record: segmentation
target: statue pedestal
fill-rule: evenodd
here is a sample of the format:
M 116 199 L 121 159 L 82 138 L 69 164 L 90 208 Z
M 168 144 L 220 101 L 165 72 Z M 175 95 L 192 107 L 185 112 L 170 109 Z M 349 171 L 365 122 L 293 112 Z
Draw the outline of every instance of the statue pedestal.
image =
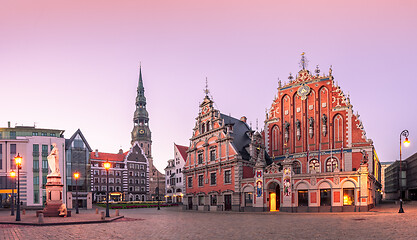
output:
M 46 205 L 43 211 L 45 217 L 58 217 L 59 215 L 59 210 L 58 210 L 62 204 L 63 194 L 63 185 L 61 182 L 61 177 L 59 176 L 47 176 L 46 191 Z

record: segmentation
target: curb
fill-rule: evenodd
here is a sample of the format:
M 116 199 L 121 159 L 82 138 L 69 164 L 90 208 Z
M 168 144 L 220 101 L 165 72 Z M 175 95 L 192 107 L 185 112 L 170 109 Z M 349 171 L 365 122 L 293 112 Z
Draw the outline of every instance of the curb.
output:
M 116 217 L 104 220 L 83 221 L 75 222 L 66 222 L 46 223 L 41 224 L 37 223 L 33 223 L 17 222 L 0 222 L 0 225 L 14 225 L 33 226 L 46 226 L 65 225 L 69 225 L 88 224 L 107 223 L 112 222 L 119 219 L 124 218 L 124 216 L 120 216 Z

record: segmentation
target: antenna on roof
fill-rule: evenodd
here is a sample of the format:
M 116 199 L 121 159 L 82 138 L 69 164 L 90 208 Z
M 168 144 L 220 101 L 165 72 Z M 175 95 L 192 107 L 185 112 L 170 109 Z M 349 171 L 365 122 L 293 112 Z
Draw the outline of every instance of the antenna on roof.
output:
M 256 131 L 258 131 L 258 118 L 256 118 Z

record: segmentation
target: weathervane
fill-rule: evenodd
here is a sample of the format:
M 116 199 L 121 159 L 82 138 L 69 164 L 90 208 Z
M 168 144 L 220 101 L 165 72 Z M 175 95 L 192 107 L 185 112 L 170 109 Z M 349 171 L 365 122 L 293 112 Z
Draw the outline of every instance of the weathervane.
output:
M 307 67 L 308 63 L 308 61 L 305 56 L 305 52 L 304 51 L 301 55 L 300 68 L 301 66 L 304 71 Z

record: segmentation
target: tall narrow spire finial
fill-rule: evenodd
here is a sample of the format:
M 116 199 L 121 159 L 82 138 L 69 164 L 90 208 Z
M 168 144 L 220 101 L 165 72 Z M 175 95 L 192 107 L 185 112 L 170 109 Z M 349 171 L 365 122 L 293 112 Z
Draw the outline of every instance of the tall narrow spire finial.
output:
M 305 54 L 305 53 L 304 51 L 301 55 L 300 68 L 301 66 L 304 71 L 307 67 L 308 63 L 307 57 L 306 59 Z
M 206 76 L 206 83 L 205 87 L 204 92 L 206 95 L 207 97 L 209 93 L 210 92 L 208 88 L 208 80 Z

